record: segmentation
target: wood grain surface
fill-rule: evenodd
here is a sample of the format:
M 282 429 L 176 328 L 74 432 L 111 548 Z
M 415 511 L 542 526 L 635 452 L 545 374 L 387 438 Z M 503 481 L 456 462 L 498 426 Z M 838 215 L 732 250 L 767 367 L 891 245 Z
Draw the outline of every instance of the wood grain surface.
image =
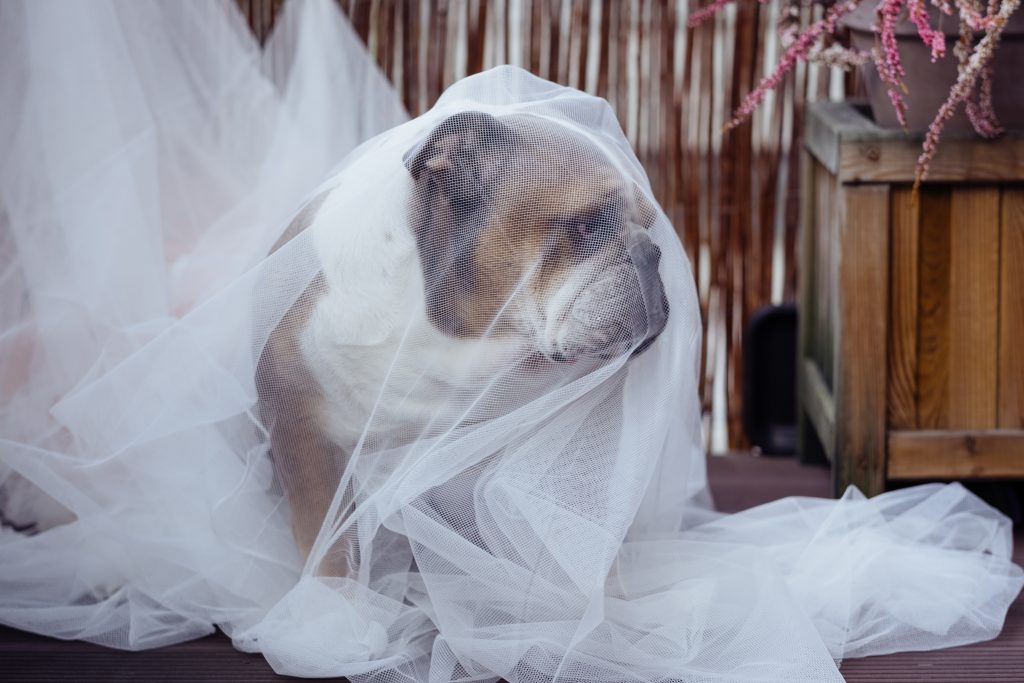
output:
M 864 107 L 850 107 L 847 102 L 822 102 L 809 110 L 805 139 L 810 152 L 844 183 L 864 183 L 907 184 L 914 183 L 916 164 L 925 133 L 882 128 L 875 124 Z M 939 183 L 1019 181 L 1024 175 L 1024 131 L 1014 131 L 996 140 L 981 140 L 971 131 L 945 131 L 937 152 L 930 165 L 927 182 Z
M 941 189 L 924 188 L 920 197 L 919 279 L 918 287 L 919 295 L 917 367 L 916 387 L 918 392 L 917 427 L 924 429 L 944 428 L 948 421 L 950 300 L 950 193 Z
M 888 423 L 891 428 L 912 429 L 917 427 L 917 392 L 918 274 L 920 218 L 919 205 L 909 188 L 903 186 L 894 189 L 891 196 L 890 297 L 888 403 Z
M 1024 188 L 1003 189 L 1002 197 L 1001 228 L 999 356 L 998 381 L 997 426 L 1007 428 L 1024 428 Z
M 996 427 L 996 418 L 999 286 L 999 193 L 997 188 L 968 186 L 952 188 L 950 208 L 950 306 L 948 420 L 944 426 L 953 429 L 987 429 Z
M 850 484 L 872 494 L 884 489 L 885 473 L 887 369 L 886 349 L 888 310 L 889 241 L 888 228 L 890 189 L 887 185 L 846 186 L 839 203 L 838 282 L 840 323 L 836 327 L 836 348 L 835 411 L 837 484 L 840 491 Z
M 1019 477 L 1024 461 L 1024 430 L 994 429 L 990 430 L 927 430 L 890 432 L 888 438 L 888 478 L 895 480 L 916 480 L 995 479 Z

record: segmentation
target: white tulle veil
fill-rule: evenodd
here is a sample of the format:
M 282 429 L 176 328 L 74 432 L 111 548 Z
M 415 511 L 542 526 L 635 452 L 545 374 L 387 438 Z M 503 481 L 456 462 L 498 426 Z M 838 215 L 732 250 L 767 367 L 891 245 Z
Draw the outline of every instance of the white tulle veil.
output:
M 692 275 L 681 247 L 606 102 L 504 66 L 452 85 L 430 111 L 411 121 L 339 12 L 328 2 L 288 3 L 268 46 L 259 49 L 229 3 L 5 3 L 0 6 L 0 601 L 0 624 L 127 649 L 164 646 L 223 629 L 240 649 L 262 652 L 279 673 L 370 681 L 841 681 L 836 663 L 846 657 L 949 646 L 994 637 L 1022 583 L 1006 519 L 957 485 L 916 487 L 866 500 L 854 489 L 840 500 L 786 499 L 729 517 L 710 511 L 696 389 L 701 326 Z M 325 481 L 332 490 L 305 547 L 301 512 Z M 294 419 L 319 435 L 299 457 L 287 422 Z

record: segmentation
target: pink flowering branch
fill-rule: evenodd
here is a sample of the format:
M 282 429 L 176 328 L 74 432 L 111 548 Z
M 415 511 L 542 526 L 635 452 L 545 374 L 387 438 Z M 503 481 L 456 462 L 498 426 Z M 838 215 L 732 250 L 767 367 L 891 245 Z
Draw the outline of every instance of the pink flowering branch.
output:
M 687 26 L 691 28 L 695 28 L 713 16 L 733 0 L 714 0 L 711 4 L 697 11 L 690 15 L 687 21 Z M 770 0 L 758 0 L 761 4 L 766 4 Z
M 997 12 L 992 12 L 988 23 L 991 27 L 966 59 L 962 58 L 957 80 L 953 86 L 947 99 L 941 107 L 928 129 L 922 151 L 917 163 L 914 188 L 915 194 L 922 181 L 926 179 L 930 163 L 934 157 L 942 130 L 959 105 L 967 101 L 979 80 L 988 67 L 1003 30 L 1009 18 L 1019 7 L 1021 0 L 1002 0 Z M 962 31 L 959 48 L 969 49 L 969 33 Z M 969 17 L 962 13 L 961 20 L 969 29 L 970 25 Z
M 687 26 L 693 28 L 701 24 L 721 10 L 723 7 L 734 0 L 714 0 L 711 4 L 697 11 L 690 15 L 687 21 Z
M 785 51 L 773 71 L 760 82 L 756 88 L 749 93 L 734 114 L 732 118 L 725 126 L 726 130 L 734 128 L 751 116 L 753 112 L 763 101 L 768 91 L 774 89 L 795 66 L 798 60 L 807 60 L 812 50 L 825 35 L 834 33 L 839 20 L 846 14 L 856 8 L 859 0 L 848 0 L 834 4 L 828 10 L 824 18 L 810 25 L 804 32 L 797 36 L 793 42 Z
M 920 38 L 930 50 L 933 63 L 945 55 L 946 44 L 944 32 L 931 28 L 928 22 L 928 14 L 924 0 L 910 0 L 908 3 L 909 17 L 916 27 Z M 952 8 L 947 5 L 940 6 L 940 10 L 947 14 L 952 14 Z
M 881 0 L 876 10 L 878 21 L 878 30 L 881 48 L 876 55 L 876 67 L 882 81 L 886 86 L 889 97 L 901 125 L 906 127 L 906 104 L 903 98 L 904 85 L 901 79 L 905 74 L 897 44 L 896 29 L 905 0 Z
M 966 113 L 975 131 L 980 135 L 986 138 L 995 138 L 1002 134 L 1003 130 L 994 111 L 992 96 L 993 72 L 993 65 L 990 60 L 982 71 L 980 87 L 975 89 L 975 96 L 969 98 L 966 104 Z M 989 16 L 995 16 L 999 8 L 999 0 L 989 0 L 988 12 Z M 960 70 L 963 70 L 968 54 L 960 56 Z M 964 27 L 964 22 L 961 26 L 961 35 L 965 37 L 967 33 Z M 966 49 L 965 53 L 969 52 L 969 43 Z
M 847 47 L 838 42 L 833 41 L 827 44 L 823 43 L 817 44 L 809 51 L 804 59 L 809 62 L 832 68 L 837 68 L 845 71 L 861 65 L 871 59 L 871 54 L 851 47 Z M 802 32 L 802 28 L 800 24 L 800 12 L 798 7 L 791 6 L 783 8 L 776 26 L 782 50 L 790 47 Z
M 993 109 L 992 92 L 993 75 L 992 56 L 1006 23 L 1023 0 L 987 0 L 987 8 L 983 11 L 978 0 L 878 0 L 876 32 L 879 43 L 871 54 L 901 124 L 906 126 L 905 73 L 898 47 L 896 28 L 905 12 L 935 62 L 946 55 L 946 34 L 929 23 L 927 2 L 947 16 L 956 15 L 960 22 L 960 39 L 954 50 L 958 60 L 958 78 L 928 129 L 916 169 L 915 194 L 919 185 L 926 177 L 943 128 L 962 103 L 974 129 L 983 137 L 995 137 L 1003 132 Z M 839 20 L 867 0 L 840 0 L 830 6 L 822 19 L 800 30 L 797 0 L 788 0 L 791 4 L 784 8 L 779 30 L 783 54 L 773 70 L 746 96 L 724 129 L 731 129 L 748 119 L 772 89 L 776 88 L 799 61 L 818 63 L 846 68 L 864 62 L 868 55 L 827 40 L 835 34 Z M 711 4 L 693 13 L 686 23 L 692 28 L 710 19 L 732 0 L 711 0 Z M 975 33 L 985 34 L 974 46 Z
M 965 21 L 972 31 L 981 32 L 989 32 L 997 27 L 997 13 L 992 11 L 984 14 L 969 0 L 960 0 L 955 4 L 963 21 Z
M 966 104 L 966 112 L 974 130 L 983 137 L 991 139 L 1000 136 L 1004 131 L 997 118 L 993 107 L 992 94 L 993 64 L 989 61 L 981 75 L 981 84 L 977 91 L 977 97 L 969 99 Z

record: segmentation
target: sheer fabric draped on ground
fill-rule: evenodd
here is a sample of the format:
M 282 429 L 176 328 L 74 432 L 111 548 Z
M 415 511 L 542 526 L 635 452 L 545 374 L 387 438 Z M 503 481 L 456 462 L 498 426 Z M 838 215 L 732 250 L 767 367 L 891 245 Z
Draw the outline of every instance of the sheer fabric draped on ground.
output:
M 288 3 L 266 48 L 257 47 L 229 2 L 6 2 L 0 6 L 0 506 L 0 624 L 132 650 L 167 645 L 223 629 L 240 649 L 262 652 L 279 673 L 370 681 L 839 681 L 842 658 L 950 646 L 994 637 L 1022 583 L 1007 520 L 958 485 L 917 486 L 867 500 L 852 490 L 839 501 L 788 498 L 736 515 L 716 515 L 707 496 L 697 388 L 700 330 L 693 277 L 675 232 L 653 200 L 647 179 L 605 102 L 505 66 L 464 80 L 450 88 L 431 111 L 411 121 L 332 2 Z M 338 479 L 329 512 L 306 561 L 296 548 L 290 507 L 271 457 L 268 416 L 293 409 L 282 379 L 352 395 L 328 426 L 334 450 L 319 465 Z M 500 292 L 467 308 L 464 284 L 482 261 L 461 258 L 483 238 L 430 241 L 417 232 L 423 225 L 448 236 L 502 229 Z M 317 377 L 294 372 L 256 376 L 272 335 L 302 327 L 305 357 L 323 361 Z M 311 199 L 317 220 L 276 250 L 285 229 Z M 306 296 L 320 303 L 307 322 L 289 317 Z M 448 192 L 444 211 L 424 208 L 422 192 Z M 527 243 L 538 259 L 515 271 Z

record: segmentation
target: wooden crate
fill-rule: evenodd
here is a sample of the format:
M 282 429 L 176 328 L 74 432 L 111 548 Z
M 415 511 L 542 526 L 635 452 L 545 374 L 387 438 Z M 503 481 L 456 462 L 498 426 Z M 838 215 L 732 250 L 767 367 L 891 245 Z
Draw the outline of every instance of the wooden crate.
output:
M 852 483 L 871 495 L 898 481 L 1024 477 L 1024 131 L 990 142 L 967 136 L 945 136 L 917 202 L 912 195 L 913 173 L 921 138 L 877 127 L 856 105 L 845 103 L 814 103 L 808 110 L 802 177 L 799 396 L 802 458 L 832 461 L 836 493 Z

